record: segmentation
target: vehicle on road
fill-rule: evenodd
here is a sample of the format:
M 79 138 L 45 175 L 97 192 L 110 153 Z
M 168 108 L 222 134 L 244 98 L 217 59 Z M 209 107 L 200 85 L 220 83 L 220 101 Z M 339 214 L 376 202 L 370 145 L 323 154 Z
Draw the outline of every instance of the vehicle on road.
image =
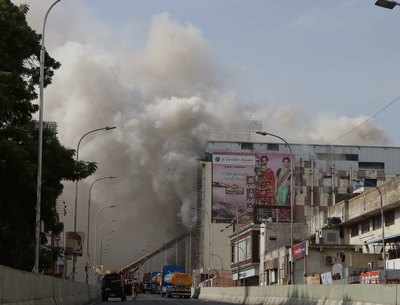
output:
M 181 266 L 173 265 L 164 266 L 161 278 L 162 282 L 161 283 L 161 297 L 184 297 L 189 298 L 191 294 L 192 278 L 189 274 L 185 273 L 185 269 Z
M 146 293 L 150 293 L 151 291 L 151 274 L 150 272 L 148 273 L 144 273 L 143 276 L 143 292 Z
M 102 294 L 102 301 L 104 302 L 108 301 L 109 298 L 120 298 L 122 302 L 123 301 L 127 301 L 126 300 L 125 282 L 121 274 L 117 273 L 116 273 L 105 274 L 102 280 L 101 292 Z
M 161 274 L 160 272 L 152 272 L 151 283 L 151 293 L 154 294 L 159 294 L 160 292 Z

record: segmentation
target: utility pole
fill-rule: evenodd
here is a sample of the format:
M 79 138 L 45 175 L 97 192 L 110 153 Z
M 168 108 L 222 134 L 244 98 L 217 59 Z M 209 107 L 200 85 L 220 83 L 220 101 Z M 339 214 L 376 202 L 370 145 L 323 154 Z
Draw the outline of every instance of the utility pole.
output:
M 110 176 L 103 176 L 105 177 L 98 178 L 94 180 L 89 189 L 88 203 L 87 222 L 87 243 L 86 241 L 87 248 L 86 252 L 87 256 L 86 270 L 85 275 L 86 282 L 88 285 L 89 281 L 89 274 L 88 269 L 90 266 L 90 259 L 91 261 L 90 252 L 90 236 L 91 228 L 90 224 L 91 216 L 91 193 L 94 186 L 97 182 L 102 180 L 109 179 L 115 179 L 118 177 Z M 77 198 L 78 182 L 76 182 L 75 187 L 76 185 L 75 202 L 74 229 L 76 232 L 76 220 L 77 212 L 76 214 L 77 202 Z M 91 133 L 103 129 L 97 129 L 95 130 L 87 133 L 86 135 Z M 107 128 L 102 128 L 105 130 L 109 130 L 115 128 L 105 127 Z M 77 154 L 77 160 L 78 158 L 78 152 Z M 73 267 L 74 271 L 76 270 Z M 79 148 L 79 143 L 78 146 Z
M 100 249 L 100 265 L 102 266 L 103 251 L 103 240 L 101 240 Z
M 94 129 L 87 132 L 82 135 L 79 140 L 77 145 L 76 152 L 76 163 L 78 163 L 79 159 L 79 152 L 81 143 L 83 139 L 92 134 L 102 130 L 106 131 L 111 130 L 116 128 L 115 126 L 109 127 L 110 126 L 105 126 L 105 127 Z M 78 196 L 78 190 L 79 180 L 76 180 L 75 185 L 74 211 L 74 220 L 73 225 L 75 234 L 77 231 L 77 218 Z M 89 195 L 88 218 L 88 223 L 87 246 L 87 262 L 85 270 L 86 270 L 86 283 L 88 283 L 88 271 L 87 266 L 88 268 L 90 258 L 89 251 L 89 238 L 90 230 L 89 232 L 90 222 L 90 193 Z M 76 270 L 77 256 L 73 254 L 73 263 L 72 278 L 74 281 Z
M 294 174 L 295 176 L 294 168 L 294 164 L 295 158 L 294 154 L 290 144 L 282 137 L 278 135 L 271 133 L 263 131 L 256 131 L 256 135 L 257 134 L 264 136 L 269 136 L 274 137 L 284 142 L 288 148 L 290 153 L 290 168 L 291 172 L 290 179 L 290 215 L 290 246 L 291 250 L 290 273 L 290 282 L 293 286 L 294 282 L 294 261 L 293 256 L 294 232 L 294 219 L 295 201 L 294 203 L 295 197 L 295 191 Z
M 386 283 L 386 262 L 385 243 L 385 223 L 383 207 L 383 198 L 381 190 L 377 185 L 376 188 L 379 194 L 380 198 L 380 204 L 381 224 L 381 229 L 382 249 L 383 269 L 383 283 Z
M 188 257 L 189 265 L 189 270 L 191 274 L 192 272 L 192 231 L 190 231 L 189 236 L 189 259 Z
M 175 246 L 176 244 L 176 265 L 178 265 L 178 242 L 177 240 Z
M 45 55 L 45 32 L 47 20 L 49 14 L 52 9 L 60 0 L 55 0 L 51 5 L 46 12 L 44 19 L 41 38 L 40 61 L 39 90 L 39 119 L 38 160 L 37 174 L 36 197 L 36 206 L 35 229 L 35 259 L 33 271 L 34 272 L 39 274 L 40 241 L 41 225 L 41 208 L 42 186 L 42 172 L 43 150 L 43 129 L 44 95 L 44 77 Z

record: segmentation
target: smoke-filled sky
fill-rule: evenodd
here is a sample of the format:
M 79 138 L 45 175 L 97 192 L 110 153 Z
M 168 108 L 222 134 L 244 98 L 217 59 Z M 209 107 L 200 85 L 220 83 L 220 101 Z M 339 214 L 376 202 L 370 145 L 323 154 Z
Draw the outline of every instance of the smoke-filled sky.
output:
M 333 139 L 360 123 L 371 113 L 398 95 L 399 65 L 398 58 L 400 43 L 392 29 L 398 28 L 398 13 L 377 8 L 372 1 L 359 0 L 316 3 L 312 1 L 275 2 L 269 1 L 148 1 L 64 0 L 54 8 L 49 18 L 46 40 L 48 51 L 63 65 L 55 75 L 53 84 L 45 91 L 45 119 L 57 121 L 61 140 L 67 147 L 75 147 L 80 136 L 88 130 L 109 125 L 117 126 L 116 130 L 88 138 L 81 146 L 80 158 L 99 162 L 98 173 L 80 184 L 78 230 L 86 230 L 86 215 L 88 185 L 97 177 L 108 175 L 118 176 L 118 180 L 98 182 L 93 192 L 93 202 L 96 209 L 109 203 L 119 204 L 117 208 L 105 211 L 98 219 L 103 225 L 100 236 L 115 228 L 111 253 L 105 262 L 114 267 L 127 262 L 145 248 L 154 248 L 191 225 L 193 219 L 195 167 L 208 139 L 216 137 L 227 140 L 240 137 L 251 119 L 262 121 L 264 129 L 279 133 L 294 142 L 331 143 Z M 397 144 L 400 136 L 395 126 L 400 105 L 394 104 L 391 109 L 337 142 L 360 144 Z M 31 0 L 30 23 L 38 31 L 49 0 Z M 72 229 L 73 186 L 66 182 L 63 198 L 69 205 L 69 215 L 66 220 L 66 229 Z M 255 142 L 266 139 L 254 137 Z M 117 224 L 111 224 L 112 219 L 118 220 Z

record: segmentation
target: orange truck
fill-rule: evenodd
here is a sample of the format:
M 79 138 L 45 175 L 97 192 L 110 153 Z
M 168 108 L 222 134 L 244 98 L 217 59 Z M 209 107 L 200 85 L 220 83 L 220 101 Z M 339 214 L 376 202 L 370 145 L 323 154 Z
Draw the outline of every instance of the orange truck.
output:
M 161 288 L 161 297 L 185 297 L 189 298 L 191 294 L 192 278 L 189 274 L 185 273 L 183 268 L 179 266 L 170 265 L 163 268 Z

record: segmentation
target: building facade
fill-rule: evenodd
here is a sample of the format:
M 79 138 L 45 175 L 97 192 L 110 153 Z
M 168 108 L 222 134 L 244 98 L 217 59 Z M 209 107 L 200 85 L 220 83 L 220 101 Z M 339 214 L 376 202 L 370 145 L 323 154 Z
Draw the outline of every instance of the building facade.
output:
M 259 277 L 261 286 L 273 284 L 288 284 L 290 281 L 290 268 L 289 259 L 291 236 L 291 230 L 290 225 L 283 223 L 265 223 L 267 222 L 261 224 L 260 229 L 260 250 L 259 254 L 260 258 L 260 272 Z M 293 228 L 293 239 L 294 243 L 301 242 L 307 235 L 307 226 L 303 223 L 294 223 Z
M 260 225 L 252 223 L 236 230 L 230 237 L 231 241 L 231 262 L 232 276 L 235 286 L 259 286 L 259 268 L 260 264 L 259 255 L 260 248 L 259 244 L 260 238 Z
M 386 147 L 331 145 L 291 144 L 293 155 L 289 154 L 286 144 L 218 141 L 209 141 L 204 156 L 201 161 L 201 176 L 199 218 L 199 245 L 200 265 L 202 270 L 231 270 L 232 253 L 230 237 L 234 233 L 232 223 L 242 221 L 246 224 L 254 223 L 258 224 L 267 223 L 279 226 L 278 232 L 288 232 L 290 225 L 290 196 L 292 192 L 294 200 L 293 211 L 294 225 L 300 228 L 295 230 L 296 240 L 302 240 L 315 233 L 321 227 L 328 216 L 344 202 L 350 202 L 360 188 L 366 189 L 381 185 L 389 179 L 400 175 L 400 147 Z M 283 233 L 274 240 L 272 230 L 264 229 L 265 238 L 260 244 L 260 252 L 259 283 L 266 283 L 275 275 L 268 275 L 269 270 L 275 269 L 277 262 L 267 262 L 271 251 L 278 249 L 285 249 L 290 245 L 289 234 Z M 358 243 L 355 238 L 363 237 L 365 233 L 343 239 L 343 243 Z M 369 234 L 378 229 L 378 222 L 371 220 Z M 292 175 L 288 162 L 293 162 L 293 190 L 289 183 Z M 387 209 L 388 224 L 392 217 Z M 341 233 L 347 236 L 350 228 Z M 276 280 L 287 281 L 287 276 Z M 254 210 L 257 214 L 255 222 L 253 216 Z M 263 237 L 263 228 L 259 236 Z
M 347 201 L 343 201 L 329 208 L 327 215 L 320 215 L 320 220 L 313 220 L 313 226 L 316 223 L 323 223 L 319 228 L 320 232 L 329 220 L 335 218 L 341 221 L 338 226 L 341 233 L 341 243 L 346 244 L 361 245 L 363 253 L 382 253 L 383 239 L 385 242 L 385 247 L 386 259 L 391 260 L 400 258 L 400 178 L 394 178 L 376 188 L 373 188 Z M 314 231 L 318 232 L 318 229 Z

